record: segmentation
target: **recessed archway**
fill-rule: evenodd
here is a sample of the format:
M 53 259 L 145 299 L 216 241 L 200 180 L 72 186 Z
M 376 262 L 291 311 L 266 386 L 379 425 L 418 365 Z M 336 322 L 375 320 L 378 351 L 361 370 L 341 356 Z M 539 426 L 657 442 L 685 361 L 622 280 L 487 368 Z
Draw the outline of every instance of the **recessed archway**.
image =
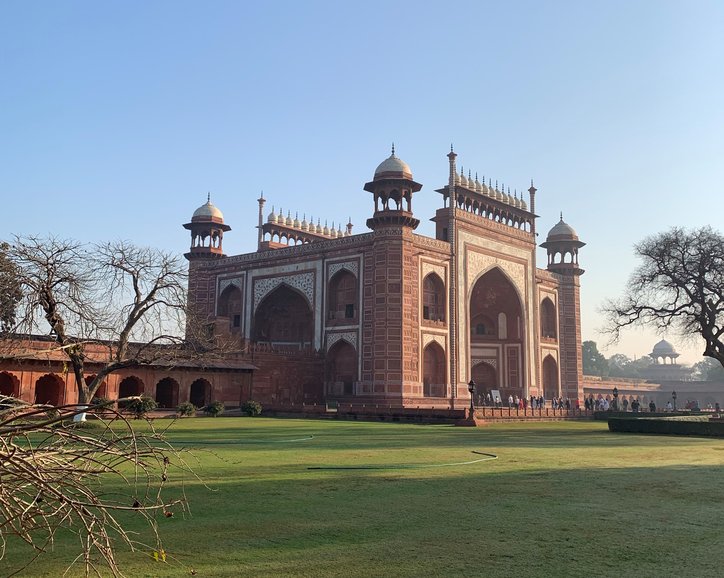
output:
M 238 333 L 241 329 L 242 298 L 242 294 L 238 287 L 234 285 L 228 285 L 221 294 L 219 298 L 217 312 L 219 317 L 225 317 L 229 319 L 229 330 L 233 333 Z
M 556 360 L 551 355 L 547 355 L 544 359 L 542 365 L 542 381 L 544 396 L 547 399 L 557 398 L 559 395 L 559 390 L 558 367 Z
M 57 374 L 46 374 L 38 379 L 35 384 L 35 388 L 34 403 L 39 404 L 58 406 L 62 405 L 63 396 L 65 385 L 62 379 Z
M 541 336 L 544 338 L 555 339 L 557 336 L 556 309 L 550 298 L 547 297 L 542 300 L 540 308 Z
M 491 364 L 486 362 L 481 362 L 473 366 L 471 373 L 471 379 L 475 382 L 478 395 L 483 396 L 490 392 L 492 390 L 499 389 L 497 372 L 495 367 Z
M 195 407 L 200 408 L 210 404 L 211 386 L 210 382 L 203 378 L 199 378 L 192 383 L 190 389 L 190 395 L 189 400 Z
M 314 333 L 313 316 L 309 303 L 300 293 L 288 286 L 283 284 L 267 296 L 260 304 L 255 312 L 252 327 L 252 340 L 258 342 L 284 346 L 304 348 L 312 346 Z
M 337 395 L 354 395 L 354 384 L 357 379 L 357 353 L 354 347 L 346 341 L 340 340 L 331 347 L 328 352 L 326 361 L 327 389 L 330 394 Z
M 18 378 L 14 375 L 8 372 L 0 372 L 0 395 L 19 398 L 20 390 L 20 384 Z
M 329 283 L 328 316 L 328 320 L 345 320 L 352 323 L 358 316 L 357 279 L 349 270 L 342 269 L 333 276 Z
M 446 366 L 445 353 L 443 349 L 438 343 L 432 342 L 426 346 L 423 352 L 423 395 L 426 397 L 446 397 Z
M 178 404 L 179 384 L 173 378 L 167 377 L 159 381 L 156 386 L 156 401 L 159 408 L 169 409 L 170 408 L 176 408 Z
M 144 392 L 144 385 L 141 379 L 135 376 L 128 376 L 122 380 L 119 386 L 119 393 L 118 395 L 119 399 L 135 396 L 141 396 Z
M 444 284 L 441 278 L 435 273 L 430 273 L 423 279 L 423 307 L 422 318 L 425 320 L 440 322 L 445 321 L 445 305 L 446 301 Z
M 507 396 L 513 395 L 521 397 L 525 396 L 525 320 L 523 314 L 524 309 L 516 287 L 500 268 L 494 267 L 478 278 L 472 288 L 469 300 L 471 357 L 477 352 L 479 356 L 486 350 L 490 350 L 494 346 L 496 361 L 496 377 L 498 389 Z

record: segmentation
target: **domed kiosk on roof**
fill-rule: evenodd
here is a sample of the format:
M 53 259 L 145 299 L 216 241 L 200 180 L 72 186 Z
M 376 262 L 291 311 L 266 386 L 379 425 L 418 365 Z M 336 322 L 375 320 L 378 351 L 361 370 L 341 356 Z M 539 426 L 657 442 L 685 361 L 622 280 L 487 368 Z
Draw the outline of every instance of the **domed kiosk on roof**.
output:
M 184 255 L 190 260 L 201 258 L 216 258 L 224 256 L 222 247 L 223 233 L 232 229 L 224 223 L 223 213 L 210 202 L 210 194 L 208 194 L 206 203 L 195 210 L 189 223 L 183 224 L 184 228 L 190 230 L 192 239 L 190 251 Z
M 564 222 L 561 214 L 559 222 L 551 228 L 544 243 L 541 243 L 541 247 L 547 249 L 548 259 L 548 269 L 554 272 L 565 274 L 570 271 L 576 271 L 578 275 L 584 272 L 579 266 L 578 257 L 578 250 L 586 244 L 580 241 L 576 232 L 570 225 Z

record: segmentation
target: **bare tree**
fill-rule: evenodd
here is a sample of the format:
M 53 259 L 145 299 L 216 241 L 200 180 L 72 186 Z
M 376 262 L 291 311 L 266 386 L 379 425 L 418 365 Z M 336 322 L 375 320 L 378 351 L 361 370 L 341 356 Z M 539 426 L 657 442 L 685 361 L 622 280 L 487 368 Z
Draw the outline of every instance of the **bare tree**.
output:
M 94 422 L 94 429 L 65 426 L 61 420 L 83 409 L 78 406 L 52 407 L 26 404 L 17 399 L 0 397 L 0 467 L 2 482 L 0 486 L 0 558 L 4 557 L 7 546 L 17 548 L 19 540 L 30 546 L 35 555 L 27 557 L 14 574 L 26 568 L 55 541 L 59 533 L 69 532 L 79 536 L 80 552 L 73 563 L 82 563 L 86 574 L 100 575 L 101 566 L 109 569 L 113 576 L 122 576 L 115 554 L 119 545 L 124 544 L 133 550 L 140 549 L 165 562 L 167 557 L 158 533 L 158 518 L 171 517 L 174 509 L 184 510 L 186 502 L 182 488 L 172 500 L 161 495 L 168 480 L 178 481 L 178 474 L 188 470 L 182 458 L 150 424 L 150 432 L 138 434 L 124 417 L 109 407 L 104 408 L 104 419 Z M 124 512 L 132 512 L 144 520 L 150 532 L 150 538 L 145 544 L 123 527 L 128 522 L 117 517 Z M 111 480 L 127 487 L 127 491 L 109 492 L 106 484 Z
M 140 247 L 124 241 L 93 245 L 55 238 L 17 237 L 6 252 L 23 290 L 17 309 L 17 321 L 13 332 L 20 334 L 49 334 L 53 348 L 66 356 L 78 387 L 78 403 L 88 404 L 108 375 L 124 368 L 161 363 L 172 365 L 175 358 L 207 353 L 213 347 L 201 321 L 197 322 L 188 316 L 186 293 L 186 263 L 179 257 L 153 249 Z M 86 363 L 94 363 L 93 379 L 86 381 Z M 11 349 L 0 353 L 0 357 L 18 357 L 18 352 Z
M 653 326 L 661 332 L 673 330 L 683 336 L 699 335 L 705 340 L 704 356 L 711 357 L 724 366 L 724 344 L 721 339 L 724 332 L 724 236 L 708 227 L 695 230 L 677 228 L 646 238 L 635 246 L 635 252 L 641 259 L 641 264 L 636 268 L 628 282 L 625 293 L 620 300 L 607 302 L 603 309 L 607 316 L 607 330 L 615 341 L 623 328 L 635 325 Z
M 14 326 L 17 307 L 22 295 L 20 282 L 18 278 L 16 267 L 8 255 L 9 245 L 6 243 L 0 243 L 0 332 L 7 332 Z

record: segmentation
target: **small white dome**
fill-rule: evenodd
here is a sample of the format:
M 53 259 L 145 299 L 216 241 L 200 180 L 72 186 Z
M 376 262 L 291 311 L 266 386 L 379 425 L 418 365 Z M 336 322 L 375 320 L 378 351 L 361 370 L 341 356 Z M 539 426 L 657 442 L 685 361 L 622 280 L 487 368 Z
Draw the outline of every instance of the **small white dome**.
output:
M 223 221 L 223 215 L 221 211 L 216 207 L 208 200 L 205 204 L 195 210 L 192 217 L 192 220 L 218 219 Z
M 678 355 L 673 345 L 669 342 L 663 339 L 654 345 L 652 352 L 653 355 L 664 356 Z
M 374 174 L 374 178 L 397 177 L 406 178 L 412 180 L 412 173 L 410 167 L 401 159 L 395 156 L 394 147 L 393 146 L 391 155 L 381 163 L 377 167 Z
M 552 238 L 565 239 L 572 239 L 577 240 L 578 238 L 577 234 L 571 226 L 564 222 L 561 215 L 560 221 L 549 231 L 547 236 L 547 240 L 555 240 Z
M 277 217 L 277 216 L 274 210 L 274 206 L 272 206 L 272 210 L 270 214 L 268 215 L 267 222 L 274 223 L 276 223 Z

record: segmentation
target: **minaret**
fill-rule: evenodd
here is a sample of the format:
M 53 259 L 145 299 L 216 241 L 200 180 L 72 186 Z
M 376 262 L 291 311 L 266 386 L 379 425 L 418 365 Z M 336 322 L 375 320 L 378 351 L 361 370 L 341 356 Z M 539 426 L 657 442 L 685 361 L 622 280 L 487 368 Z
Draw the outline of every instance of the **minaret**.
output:
M 382 227 L 395 226 L 409 227 L 414 230 L 419 224 L 419 220 L 414 218 L 412 212 L 412 195 L 421 189 L 422 185 L 414 181 L 410 168 L 405 162 L 395 156 L 394 143 L 391 156 L 382 162 L 375 171 L 373 180 L 365 184 L 363 189 L 374 194 L 375 213 L 366 221 L 369 228 L 375 230 Z
M 449 218 L 447 238 L 451 248 L 449 294 L 449 316 L 450 322 L 448 326 L 450 345 L 449 365 L 450 369 L 450 395 L 453 401 L 457 398 L 457 384 L 461 381 L 458 375 L 458 343 L 457 326 L 458 322 L 457 299 L 457 256 L 456 247 L 457 235 L 455 219 L 457 207 L 456 196 L 456 160 L 457 156 L 451 143 L 450 151 L 447 155 L 449 162 L 449 181 L 448 185 L 449 195 Z
M 561 395 L 575 400 L 583 398 L 583 375 L 581 345 L 580 300 L 580 277 L 585 271 L 579 267 L 578 250 L 585 245 L 578 237 L 574 229 L 563 221 L 562 214 L 559 222 L 549 232 L 545 242 L 540 245 L 548 251 L 548 271 L 554 273 L 559 282 L 558 293 L 559 349 L 559 364 Z
M 263 196 L 263 191 L 262 191 L 259 199 L 257 199 L 259 205 L 258 220 L 258 250 L 261 250 L 261 244 L 263 240 L 263 231 L 262 229 L 264 220 L 263 219 L 263 207 L 265 203 L 265 200 Z

